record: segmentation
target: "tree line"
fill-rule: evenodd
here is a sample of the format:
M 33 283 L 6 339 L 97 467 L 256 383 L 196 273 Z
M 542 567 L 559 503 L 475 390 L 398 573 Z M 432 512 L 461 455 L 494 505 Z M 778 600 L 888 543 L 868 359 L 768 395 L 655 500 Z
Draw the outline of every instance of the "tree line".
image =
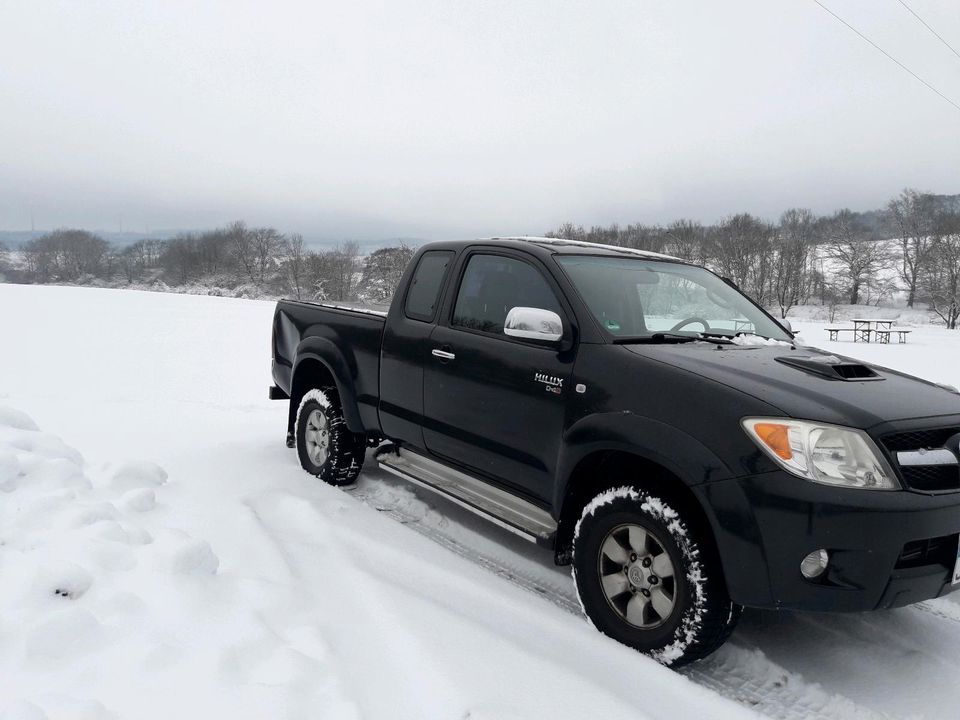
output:
M 12 281 L 34 283 L 192 287 L 213 293 L 251 297 L 288 295 L 297 299 L 378 304 L 388 302 L 414 250 L 404 244 L 378 249 L 364 257 L 357 242 L 344 242 L 330 249 L 311 250 L 299 234 L 286 235 L 271 227 L 251 227 L 242 222 L 205 232 L 183 233 L 166 240 L 142 240 L 124 247 L 115 247 L 94 233 L 77 229 L 57 229 L 23 244 L 18 253 L 20 262 L 13 262 L 9 252 L 0 270 Z M 0 263 L 4 258 L 0 247 Z
M 747 213 L 733 214 L 712 225 L 682 219 L 665 226 L 639 224 L 584 227 L 567 222 L 547 235 L 669 254 L 704 265 L 733 281 L 762 306 L 779 308 L 782 318 L 795 306 L 814 302 L 835 308 L 836 304 L 881 304 L 897 292 L 905 292 L 909 308 L 922 301 L 953 330 L 960 321 L 960 204 L 955 196 L 939 196 L 908 188 L 889 201 L 881 213 L 862 214 L 845 209 L 820 217 L 807 209 L 795 208 L 785 211 L 775 223 Z
M 589 227 L 566 223 L 546 235 L 665 253 L 707 266 L 731 280 L 761 305 L 778 309 L 783 318 L 796 305 L 815 303 L 831 307 L 831 320 L 837 304 L 879 304 L 904 291 L 909 307 L 923 301 L 953 330 L 960 324 L 960 198 L 907 189 L 889 201 L 883 210 L 860 214 L 846 209 L 821 217 L 802 207 L 786 210 L 774 223 L 748 213 L 733 214 L 710 226 L 685 218 L 666 225 L 629 224 Z M 0 277 L 16 282 L 146 286 L 247 297 L 288 296 L 299 299 L 380 304 L 388 303 L 414 250 L 403 243 L 364 255 L 356 242 L 343 242 L 329 249 L 311 250 L 301 236 L 238 222 L 209 231 L 181 234 L 166 240 L 144 240 L 120 248 L 85 230 L 59 229 L 25 243 L 15 255 L 0 245 Z

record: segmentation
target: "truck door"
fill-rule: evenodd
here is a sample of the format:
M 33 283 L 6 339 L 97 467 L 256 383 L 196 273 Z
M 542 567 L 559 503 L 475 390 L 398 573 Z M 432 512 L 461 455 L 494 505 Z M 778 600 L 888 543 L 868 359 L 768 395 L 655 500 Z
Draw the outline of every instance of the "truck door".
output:
M 558 289 L 543 268 L 521 253 L 479 249 L 465 257 L 458 287 L 453 288 L 452 299 L 430 337 L 430 356 L 424 370 L 423 438 L 429 452 L 516 488 L 532 498 L 547 501 L 552 497 L 553 480 L 563 428 L 575 353 L 570 314 L 560 301 Z M 504 320 L 512 307 L 537 307 L 557 312 L 564 321 L 564 344 L 549 346 L 504 335 Z
M 456 253 L 449 250 L 425 251 L 419 259 L 403 298 L 399 298 L 392 308 L 384 332 L 381 348 L 379 406 L 380 425 L 386 436 L 423 448 L 423 439 L 421 427 L 423 418 L 423 368 L 432 359 L 428 342 L 439 307 L 443 287 Z

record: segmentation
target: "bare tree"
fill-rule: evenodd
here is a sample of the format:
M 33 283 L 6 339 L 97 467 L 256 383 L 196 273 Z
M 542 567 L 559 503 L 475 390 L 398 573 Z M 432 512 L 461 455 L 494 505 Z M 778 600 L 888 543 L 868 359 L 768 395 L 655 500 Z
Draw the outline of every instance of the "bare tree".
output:
M 546 237 L 555 238 L 559 238 L 578 241 L 586 241 L 586 232 L 582 226 L 577 226 L 570 222 L 566 222 L 559 226 L 557 230 L 546 233 Z
M 241 272 L 253 283 L 257 283 L 257 274 L 256 255 L 252 233 L 242 221 L 236 221 L 226 228 L 225 233 L 229 243 L 234 260 Z
M 116 253 L 116 259 L 117 265 L 124 276 L 128 285 L 140 279 L 140 274 L 142 270 L 137 252 L 137 248 L 133 245 L 129 245 Z
M 809 292 L 811 277 L 810 257 L 818 235 L 816 218 L 809 209 L 789 209 L 781 217 L 778 230 L 774 243 L 774 254 L 771 281 L 772 294 L 779 305 L 782 318 L 786 318 L 790 309 L 806 298 Z
M 837 274 L 846 281 L 849 293 L 849 302 L 854 305 L 859 303 L 862 288 L 876 276 L 877 272 L 889 262 L 889 256 L 885 243 L 876 241 L 872 233 L 854 213 L 846 209 L 837 212 L 824 222 L 824 232 L 827 239 L 825 251 L 826 256 L 837 264 Z
M 158 266 L 164 246 L 164 242 L 160 240 L 150 239 L 139 241 L 132 246 L 135 250 L 137 257 L 138 264 L 144 269 L 154 268 Z
M 907 188 L 899 196 L 888 203 L 888 216 L 898 236 L 902 251 L 900 275 L 908 290 L 908 307 L 913 307 L 915 301 L 919 277 L 923 270 L 931 249 L 933 232 L 936 219 L 936 203 L 932 195 Z
M 944 321 L 948 329 L 957 329 L 960 318 L 960 213 L 950 213 L 942 216 L 939 220 L 933 238 L 930 253 L 930 262 L 926 263 L 920 277 L 922 288 L 929 301 L 930 308 Z
M 305 287 L 309 288 L 312 299 L 321 301 L 334 299 L 330 295 L 331 261 L 331 253 L 326 251 L 308 253 L 305 259 Z
M 302 294 L 306 277 L 307 253 L 305 249 L 302 234 L 293 234 L 285 239 L 284 244 L 285 258 L 283 264 L 289 286 L 294 293 L 297 300 L 302 299 Z
M 357 291 L 357 276 L 359 269 L 360 250 L 358 242 L 352 241 L 345 241 L 337 246 L 331 253 L 330 262 L 330 268 L 329 291 L 334 299 L 341 301 L 351 301 L 356 299 Z
M 275 228 L 262 227 L 255 228 L 250 231 L 255 282 L 259 285 L 263 286 L 268 270 L 275 264 L 277 255 L 283 244 L 283 237 Z
M 413 255 L 413 250 L 402 243 L 400 246 L 384 248 L 375 251 L 368 256 L 364 264 L 362 279 L 364 293 L 367 299 L 375 303 L 385 303 L 393 296 L 403 272 Z
M 61 281 L 72 282 L 86 275 L 103 276 L 109 274 L 109 243 L 98 236 L 87 231 L 72 229 L 58 229 L 26 243 L 23 249 L 28 269 L 35 281 L 40 282 Z
M 199 277 L 199 265 L 196 247 L 196 239 L 193 235 L 184 233 L 165 242 L 159 261 L 166 276 L 176 284 L 183 285 L 194 279 Z
M 231 256 L 231 238 L 228 230 L 218 229 L 201 233 L 195 237 L 195 248 L 200 274 L 209 276 L 216 275 L 233 269 L 233 260 Z
M 707 255 L 722 275 L 732 280 L 759 303 L 764 304 L 767 299 L 771 269 L 771 244 L 774 230 L 771 225 L 747 213 L 743 213 L 724 218 L 708 240 Z
M 707 231 L 702 224 L 691 220 L 682 219 L 672 223 L 664 230 L 665 242 L 663 249 L 668 254 L 701 264 L 706 263 L 705 251 Z

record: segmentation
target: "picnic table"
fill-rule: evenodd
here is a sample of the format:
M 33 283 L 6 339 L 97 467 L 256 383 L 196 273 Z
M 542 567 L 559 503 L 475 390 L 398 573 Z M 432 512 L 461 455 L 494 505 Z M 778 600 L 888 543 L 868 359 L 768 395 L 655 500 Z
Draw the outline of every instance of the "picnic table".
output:
M 891 336 L 896 334 L 900 344 L 907 343 L 907 335 L 912 331 L 908 329 L 891 327 L 895 321 L 891 319 L 863 318 L 852 319 L 853 327 L 839 327 L 833 326 L 825 328 L 831 341 L 837 341 L 841 332 L 852 332 L 854 342 L 871 342 L 871 333 L 875 336 L 876 341 L 881 344 L 889 344 Z
M 886 329 L 878 329 L 874 330 L 877 342 L 881 344 L 890 344 L 891 335 L 897 334 L 899 344 L 905 344 L 907 340 L 907 335 L 911 332 L 909 329 L 899 328 L 888 328 Z
M 883 331 L 884 330 L 889 331 L 895 320 L 890 319 L 863 318 L 853 318 L 852 322 L 854 326 L 854 342 L 871 342 L 871 333 L 875 330 Z

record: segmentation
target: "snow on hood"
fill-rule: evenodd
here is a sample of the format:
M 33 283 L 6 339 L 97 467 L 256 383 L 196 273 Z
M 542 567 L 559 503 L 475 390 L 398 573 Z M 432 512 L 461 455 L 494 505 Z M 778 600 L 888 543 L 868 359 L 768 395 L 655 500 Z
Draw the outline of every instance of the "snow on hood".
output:
M 731 339 L 733 344 L 743 346 L 771 346 L 792 347 L 793 343 L 772 338 L 767 338 L 759 335 L 751 334 L 738 334 Z

